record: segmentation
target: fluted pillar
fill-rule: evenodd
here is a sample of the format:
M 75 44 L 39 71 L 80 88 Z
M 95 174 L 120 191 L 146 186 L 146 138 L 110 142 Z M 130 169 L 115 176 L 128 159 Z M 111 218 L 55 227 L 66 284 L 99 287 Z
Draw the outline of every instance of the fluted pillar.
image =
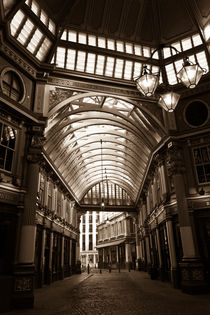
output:
M 172 285 L 176 288 L 180 287 L 179 286 L 179 280 L 178 265 L 176 255 L 175 243 L 174 236 L 173 226 L 172 217 L 168 216 L 166 222 L 167 235 L 168 239 L 169 252 L 171 267 L 170 274 L 171 272 L 171 279 Z
M 41 159 L 41 151 L 43 143 L 43 126 L 32 126 L 28 133 L 28 142 L 29 144 L 26 165 L 25 181 L 26 191 L 24 202 L 24 210 L 22 216 L 22 223 L 20 231 L 19 252 L 17 264 L 16 264 L 14 273 L 15 277 L 13 301 L 14 306 L 18 308 L 28 308 L 33 307 L 34 301 L 34 279 L 35 267 L 34 262 L 36 235 L 36 217 L 37 203 L 39 180 L 39 163 Z
M 184 175 L 185 171 L 184 162 L 183 156 L 184 156 L 182 148 L 175 143 L 170 143 L 167 160 L 168 172 L 170 177 L 173 182 L 175 190 L 177 205 L 180 229 L 181 239 L 183 252 L 183 256 L 182 261 L 179 265 L 181 270 L 181 286 L 183 291 L 189 293 L 195 293 L 200 292 L 206 290 L 206 285 L 205 281 L 204 270 L 199 258 L 196 252 L 192 229 L 186 196 L 185 178 Z

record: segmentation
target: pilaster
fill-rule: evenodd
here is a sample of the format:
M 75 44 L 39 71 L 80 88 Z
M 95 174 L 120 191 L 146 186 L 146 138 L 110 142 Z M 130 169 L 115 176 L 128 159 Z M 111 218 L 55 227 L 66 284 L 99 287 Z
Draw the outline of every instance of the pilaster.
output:
M 29 308 L 33 307 L 34 301 L 34 275 L 35 271 L 34 258 L 35 252 L 36 230 L 36 208 L 39 180 L 39 163 L 41 159 L 41 151 L 44 140 L 43 133 L 44 125 L 37 125 L 35 126 L 31 126 L 28 132 L 28 142 L 27 167 L 25 184 L 26 182 L 26 193 L 24 201 L 24 209 L 22 217 L 22 224 L 20 232 L 19 254 L 17 264 L 15 265 L 14 272 L 15 279 L 14 284 L 13 305 L 17 308 Z
M 188 208 L 186 197 L 185 176 L 185 167 L 183 157 L 183 150 L 180 144 L 171 142 L 168 146 L 168 151 L 167 162 L 168 172 L 170 177 L 173 182 L 176 196 L 177 206 L 180 228 L 181 239 L 183 251 L 183 257 L 181 263 L 179 264 L 181 271 L 181 287 L 184 292 L 189 293 L 198 293 L 206 290 L 207 286 L 205 282 L 204 269 L 196 252 L 191 223 Z

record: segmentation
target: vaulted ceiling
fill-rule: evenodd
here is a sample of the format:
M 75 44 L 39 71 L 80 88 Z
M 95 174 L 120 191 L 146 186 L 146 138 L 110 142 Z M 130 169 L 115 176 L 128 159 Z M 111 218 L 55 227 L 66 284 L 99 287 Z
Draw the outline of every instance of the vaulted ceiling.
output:
M 46 137 L 45 153 L 66 182 L 77 201 L 85 200 L 85 196 L 90 195 L 92 202 L 97 194 L 101 195 L 106 190 L 106 199 L 126 198 L 125 204 L 133 204 L 137 201 L 152 154 L 167 136 L 161 109 L 154 109 L 155 98 L 151 102 L 142 100 L 142 96 L 136 90 L 133 78 L 139 75 L 145 62 L 153 71 L 160 71 L 160 82 L 179 86 L 176 75 L 182 65 L 184 55 L 189 55 L 192 61 L 199 62 L 208 72 L 210 60 L 210 4 L 208 0 L 42 0 L 10 1 L 0 0 L 4 13 L 2 20 L 7 20 L 7 32 L 11 41 L 42 69 L 49 69 L 49 81 L 54 76 L 78 80 L 92 82 L 91 91 L 81 91 L 69 88 L 64 99 L 49 107 Z M 103 84 L 110 87 L 114 86 L 123 90 L 136 91 L 135 98 L 103 92 Z M 51 99 L 61 92 L 54 86 L 51 91 Z M 180 53 L 176 55 L 170 45 L 174 46 Z M 100 88 L 94 91 L 94 84 L 100 84 Z M 158 53 L 154 54 L 156 48 Z

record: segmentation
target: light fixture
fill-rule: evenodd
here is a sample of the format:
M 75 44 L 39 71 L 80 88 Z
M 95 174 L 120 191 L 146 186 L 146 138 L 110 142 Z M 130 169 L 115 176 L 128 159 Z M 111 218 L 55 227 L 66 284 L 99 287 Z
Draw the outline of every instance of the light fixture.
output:
M 169 112 L 173 112 L 178 103 L 180 96 L 179 94 L 172 91 L 168 91 L 167 93 L 161 94 L 158 102 L 165 110 Z
M 195 88 L 202 76 L 206 71 L 206 69 L 200 67 L 200 66 L 198 63 L 194 64 L 190 61 L 188 57 L 185 57 L 184 59 L 183 68 L 178 72 L 177 77 L 187 88 Z
M 102 143 L 102 139 L 100 139 L 101 147 L 101 209 L 104 210 L 105 206 L 104 194 L 104 190 L 103 175 L 103 158 Z
M 178 72 L 177 77 L 178 81 L 183 83 L 186 87 L 191 88 L 195 88 L 201 78 L 201 76 L 207 71 L 200 67 L 199 63 L 194 64 L 190 61 L 188 57 L 184 58 L 183 68 Z M 152 73 L 148 66 L 144 65 L 140 76 L 134 79 L 138 90 L 146 97 L 151 97 L 155 92 L 158 86 L 159 82 L 159 73 Z M 179 94 L 172 91 L 167 91 L 167 92 L 159 96 L 159 100 L 158 103 L 167 111 L 172 112 L 176 107 L 179 100 L 180 96 Z M 167 47 L 163 45 L 153 51 L 149 60 L 151 60 L 154 54 L 165 47 Z M 176 54 L 180 53 L 175 47 L 171 46 L 166 46 L 175 50 Z
M 137 87 L 137 88 L 143 95 L 148 96 L 148 97 L 153 95 L 154 94 L 159 82 L 159 74 L 152 74 L 151 70 L 147 68 L 146 64 L 144 67 L 143 65 L 143 69 L 140 77 L 139 77 L 135 80 Z

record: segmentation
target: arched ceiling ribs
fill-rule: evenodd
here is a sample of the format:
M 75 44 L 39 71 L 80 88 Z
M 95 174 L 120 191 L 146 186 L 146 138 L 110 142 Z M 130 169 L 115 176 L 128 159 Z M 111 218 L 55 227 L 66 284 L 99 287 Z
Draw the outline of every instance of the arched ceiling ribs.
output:
M 137 160 L 139 159 L 132 159 L 132 157 L 130 154 L 129 158 L 127 153 L 124 157 L 119 156 L 119 154 L 107 153 L 106 152 L 103 156 L 104 160 L 106 156 L 110 156 L 109 161 L 114 161 L 119 164 L 123 165 L 123 162 L 126 162 L 125 169 L 129 169 L 134 171 L 136 175 L 136 173 L 140 172 L 140 168 L 139 170 L 138 167 L 140 163 L 144 163 L 146 168 L 146 164 L 147 160 L 143 161 L 143 159 Z M 88 156 L 81 157 L 80 158 L 81 154 L 80 152 L 78 155 L 74 157 L 74 160 L 81 158 L 81 162 L 84 163 L 84 166 L 91 163 L 91 161 L 98 162 L 102 161 L 101 160 L 101 156 L 98 154 L 94 154 L 94 153 Z M 59 164 L 55 162 L 56 166 L 61 173 L 65 176 L 65 172 L 68 172 L 66 165 L 70 168 L 71 172 L 76 168 L 76 172 L 77 170 L 77 165 L 72 165 L 72 167 L 68 164 L 72 164 L 72 160 L 68 160 L 70 161 L 65 161 L 65 166 L 61 163 Z M 93 168 L 92 164 L 90 168 Z
M 119 186 L 121 186 L 126 192 L 130 197 L 133 202 L 135 199 L 135 193 L 134 191 L 130 186 L 126 185 L 123 181 L 118 179 L 116 180 L 117 179 L 113 177 L 109 179 L 109 182 L 112 182 Z M 83 195 L 79 195 L 79 199 L 81 200 L 87 192 L 88 192 L 90 188 L 99 183 L 102 181 L 99 182 L 96 178 L 96 180 L 90 182 L 88 186 L 86 186 L 83 192 Z M 78 191 L 82 191 L 80 187 L 80 190 L 78 187 Z
M 119 127 L 120 128 L 129 131 L 134 134 L 144 142 L 147 146 L 147 147 L 151 149 L 158 142 L 148 133 L 148 134 L 142 129 L 136 127 L 134 123 L 132 126 L 131 122 L 126 122 L 123 118 L 121 122 L 119 119 L 115 119 L 112 117 L 108 118 L 100 117 L 96 118 L 96 117 L 91 118 L 89 117 L 85 117 L 81 119 L 72 119 L 71 124 L 69 121 L 61 125 L 56 128 L 54 128 L 50 135 L 45 135 L 48 136 L 49 140 L 51 139 L 57 134 L 61 133 L 61 130 L 73 125 L 70 130 L 72 134 L 73 133 L 82 129 L 86 128 L 90 126 L 96 126 L 103 125 Z M 61 141 L 64 136 L 65 136 L 65 133 L 58 138 L 57 137 L 57 142 Z M 75 128 L 74 126 L 75 123 Z
M 115 173 L 110 173 L 109 178 L 111 179 L 115 179 L 117 183 L 120 180 L 124 182 L 125 183 L 127 183 L 129 187 L 133 187 L 130 189 L 134 189 L 134 191 L 137 187 L 137 185 L 135 185 L 134 186 L 133 181 L 129 180 L 129 178 L 125 177 L 122 173 L 118 172 L 118 174 L 115 170 Z M 78 189 L 81 182 L 80 178 L 77 178 L 74 182 L 72 188 L 75 192 Z M 84 182 L 89 183 L 92 179 L 92 177 L 90 176 L 84 176 L 83 180 L 83 184 L 82 182 L 81 186 L 85 186 Z M 99 171 L 94 175 L 97 180 L 97 178 L 99 179 L 101 178 L 101 174 Z M 102 179 L 101 180 L 102 182 Z
M 113 142 L 117 145 L 116 149 L 120 147 L 118 146 L 123 146 L 135 152 L 135 154 L 141 157 L 141 158 L 148 155 L 149 150 L 145 147 L 143 142 L 138 141 L 140 140 L 135 136 L 131 137 L 128 133 L 124 134 L 118 131 L 112 131 L 108 133 L 104 134 L 102 131 L 93 133 L 94 132 L 89 132 L 85 133 L 76 139 L 74 138 L 68 141 L 68 155 L 70 158 L 71 154 L 73 154 L 75 150 L 77 150 L 86 145 L 90 145 L 94 143 L 100 143 L 100 139 L 103 137 L 104 142 Z M 56 161 L 57 154 L 61 154 L 63 150 L 67 149 L 64 145 L 60 152 L 56 154 L 52 153 L 54 161 L 55 159 Z M 47 150 L 47 151 L 51 153 L 52 148 Z M 71 133 L 70 131 L 67 133 L 67 137 Z M 141 152 L 141 151 L 143 147 L 145 151 Z M 77 144 L 80 143 L 82 144 Z
M 78 200 L 81 200 L 87 190 L 98 182 L 111 181 L 120 186 L 129 194 L 135 203 L 153 149 L 162 141 L 166 134 L 164 129 L 159 120 L 154 117 L 149 111 L 144 109 L 141 105 L 124 99 L 115 98 L 101 94 L 96 96 L 91 93 L 75 94 L 49 111 L 49 119 L 45 134 L 47 140 L 44 149 L 46 153 L 54 163 L 55 166 L 76 196 Z
M 141 177 L 142 177 L 142 174 L 135 173 L 131 168 L 129 168 L 126 170 L 123 166 L 123 165 L 115 165 L 118 167 L 116 171 L 116 168 L 110 168 L 107 166 L 106 165 L 107 177 L 114 171 L 117 173 L 121 174 L 122 177 L 127 177 L 132 179 L 132 181 L 134 184 L 135 185 L 136 178 Z M 94 166 L 96 167 L 91 167 L 91 170 L 87 170 L 82 173 L 82 175 L 86 175 L 88 177 L 86 178 L 91 178 L 91 176 L 95 176 L 96 175 L 100 172 L 101 175 L 101 168 L 99 165 L 98 167 Z M 78 177 L 79 179 L 81 174 L 78 172 L 74 173 L 71 171 L 72 172 L 68 172 L 61 174 L 65 177 L 64 178 L 68 179 L 68 176 L 74 177 L 74 181 L 76 181 Z M 109 161 L 111 161 L 110 159 Z
M 151 118 L 156 125 L 157 126 L 165 133 L 166 133 L 166 130 L 161 121 L 150 111 L 140 103 L 132 100 L 126 97 L 120 96 L 120 98 L 117 98 L 116 95 L 110 95 L 112 94 L 107 95 L 106 93 L 102 93 L 96 92 L 98 93 L 92 92 L 80 92 L 80 95 L 79 93 L 70 97 L 63 101 L 57 104 L 49 110 L 48 114 L 48 118 L 49 118 L 57 113 L 60 113 L 62 108 L 71 104 L 78 100 L 90 97 L 102 97 L 101 102 L 98 102 L 98 104 L 101 108 L 104 104 L 106 99 L 108 98 L 112 98 L 115 100 L 122 100 L 133 105 L 134 106 L 138 108 L 145 114 L 151 117 Z M 45 130 L 48 130 L 49 126 L 48 128 Z
M 113 200 L 112 201 L 113 204 L 116 198 L 117 200 L 119 197 L 119 195 L 112 189 L 116 190 L 120 188 L 121 189 L 125 199 L 129 200 L 129 204 L 132 204 L 132 191 L 129 191 L 129 188 L 124 186 L 124 184 L 122 183 L 118 184 L 114 181 L 112 180 L 108 180 L 105 184 L 107 188 L 103 196 L 105 199 L 105 201 Z M 85 192 L 84 190 L 84 196 L 81 198 L 83 202 L 85 197 L 86 197 L 89 199 L 91 198 L 87 196 L 87 194 L 91 194 L 92 196 L 92 198 L 96 198 L 100 200 L 101 202 L 102 195 L 101 197 L 102 187 L 102 183 L 100 182 L 94 182 L 91 187 L 88 187 Z
M 104 150 L 110 150 L 114 151 L 116 156 L 119 156 L 120 160 L 126 156 L 130 158 L 132 160 L 136 161 L 137 165 L 140 161 L 144 162 L 144 159 L 148 157 L 147 156 L 146 154 L 139 154 L 139 152 L 136 147 L 134 142 L 131 142 L 131 146 L 129 142 L 120 142 L 113 138 L 103 138 L 104 146 Z M 61 153 L 53 154 L 53 161 L 57 164 L 55 165 L 59 168 L 62 162 L 66 163 L 68 161 L 66 160 L 76 159 L 79 157 L 89 157 L 88 153 L 95 151 L 99 151 L 98 154 L 101 154 L 99 147 L 98 149 L 98 144 L 100 140 L 100 138 L 98 138 L 93 141 L 89 140 L 89 142 L 87 139 L 87 143 L 79 145 L 78 144 L 75 146 L 68 151 L 68 154 L 60 160 L 60 165 L 59 162 L 59 155 L 62 154 L 64 149 L 60 151 L 62 152 Z M 90 148 L 91 145 L 91 150 Z

